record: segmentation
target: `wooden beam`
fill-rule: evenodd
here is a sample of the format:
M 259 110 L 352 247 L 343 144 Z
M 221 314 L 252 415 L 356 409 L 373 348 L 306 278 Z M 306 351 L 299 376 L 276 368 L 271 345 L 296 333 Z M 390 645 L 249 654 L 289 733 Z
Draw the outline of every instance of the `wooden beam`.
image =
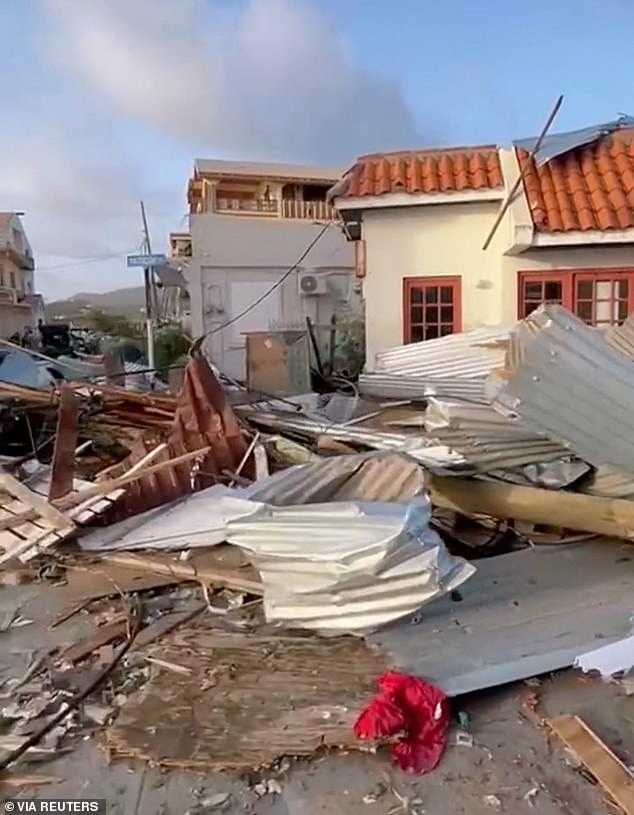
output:
M 610 796 L 627 815 L 634 815 L 634 778 L 625 765 L 599 738 L 580 717 L 572 715 L 563 715 L 547 720 L 547 724 L 593 775 Z
M 101 562 L 137 569 L 182 580 L 186 580 L 217 585 L 260 596 L 264 593 L 262 582 L 241 576 L 239 569 L 233 568 L 212 568 L 204 566 L 197 568 L 196 564 L 188 561 L 172 560 L 168 562 L 155 557 L 122 552 L 105 555 L 100 558 Z
M 621 538 L 634 541 L 634 501 L 593 496 L 562 491 L 553 491 L 532 487 L 448 477 L 430 476 L 429 485 L 433 504 L 468 516 L 485 515 L 500 519 L 515 520 Z

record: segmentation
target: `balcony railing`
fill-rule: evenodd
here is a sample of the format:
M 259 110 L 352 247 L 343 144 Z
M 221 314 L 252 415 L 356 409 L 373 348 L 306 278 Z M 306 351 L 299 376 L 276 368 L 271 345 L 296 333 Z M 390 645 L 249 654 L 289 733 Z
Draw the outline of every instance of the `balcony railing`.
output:
M 238 213 L 277 216 L 286 219 L 317 220 L 331 220 L 335 214 L 334 207 L 325 201 L 306 201 L 290 199 L 279 200 L 275 199 L 217 197 L 215 211 L 223 213 Z
M 242 212 L 244 213 L 278 215 L 278 201 L 274 199 L 240 198 L 232 198 L 218 197 L 216 200 L 216 210 L 220 212 Z
M 283 210 L 283 217 L 290 219 L 325 220 L 331 220 L 334 215 L 334 207 L 325 201 L 313 201 L 291 200 L 282 200 Z

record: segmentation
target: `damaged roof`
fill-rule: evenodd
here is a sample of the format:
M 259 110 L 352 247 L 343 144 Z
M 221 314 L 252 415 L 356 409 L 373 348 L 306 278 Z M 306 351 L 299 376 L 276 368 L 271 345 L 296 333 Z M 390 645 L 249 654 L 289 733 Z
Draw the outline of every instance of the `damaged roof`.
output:
M 523 147 L 515 147 L 520 169 L 525 169 L 524 188 L 534 226 L 537 231 L 549 233 L 592 230 L 605 231 L 634 227 L 634 126 L 601 136 L 594 141 L 556 156 L 540 166 Z

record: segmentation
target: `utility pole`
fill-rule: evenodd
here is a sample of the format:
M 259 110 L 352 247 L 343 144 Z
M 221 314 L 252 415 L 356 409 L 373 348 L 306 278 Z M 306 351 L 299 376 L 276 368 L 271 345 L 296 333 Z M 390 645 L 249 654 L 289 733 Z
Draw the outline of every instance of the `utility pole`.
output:
M 150 273 L 150 267 L 144 267 L 144 278 L 146 313 L 146 328 L 148 352 L 148 367 L 154 371 L 155 367 L 155 358 L 153 312 L 153 294 Z M 144 202 L 140 200 L 140 204 L 145 240 L 145 254 L 151 254 L 151 247 L 149 231 Z

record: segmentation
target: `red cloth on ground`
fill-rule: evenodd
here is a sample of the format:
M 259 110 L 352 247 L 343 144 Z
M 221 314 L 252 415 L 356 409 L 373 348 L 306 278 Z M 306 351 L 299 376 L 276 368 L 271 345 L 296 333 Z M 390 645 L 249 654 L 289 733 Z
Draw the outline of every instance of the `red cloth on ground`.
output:
M 447 733 L 450 715 L 449 702 L 444 693 L 434 686 L 416 677 L 388 671 L 378 679 L 379 691 L 373 700 L 360 714 L 354 726 L 355 736 L 362 739 L 377 739 L 404 733 L 392 746 L 393 762 L 406 772 L 421 773 L 434 769 L 439 763 L 447 742 Z

